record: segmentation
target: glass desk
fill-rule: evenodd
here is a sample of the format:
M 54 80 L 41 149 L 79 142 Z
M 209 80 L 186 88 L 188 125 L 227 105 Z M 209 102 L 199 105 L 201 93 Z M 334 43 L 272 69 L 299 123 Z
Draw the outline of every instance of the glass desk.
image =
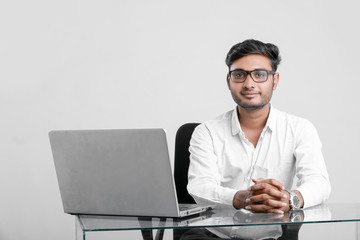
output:
M 302 239 L 310 239 L 306 236 L 321 236 L 331 235 L 325 239 L 360 239 L 360 203 L 340 203 L 338 204 L 329 204 L 321 205 L 306 209 L 297 211 L 292 211 L 282 214 L 272 214 L 252 213 L 245 210 L 235 210 L 231 208 L 218 208 L 206 213 L 187 218 L 130 217 L 114 216 L 76 215 L 76 240 L 83 240 L 88 239 L 93 232 L 100 239 L 105 239 L 100 233 L 111 232 L 115 232 L 121 234 L 128 231 L 137 232 L 138 235 L 125 238 L 130 239 L 227 239 Z M 122 239 L 125 237 L 118 237 L 114 239 Z M 158 231 L 154 235 L 153 231 Z M 347 233 L 349 237 L 345 237 Z

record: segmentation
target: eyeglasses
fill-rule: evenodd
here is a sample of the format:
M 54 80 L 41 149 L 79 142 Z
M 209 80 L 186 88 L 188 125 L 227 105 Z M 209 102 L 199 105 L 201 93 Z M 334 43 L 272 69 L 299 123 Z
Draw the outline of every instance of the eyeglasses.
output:
M 267 81 L 269 74 L 275 75 L 275 73 L 274 71 L 270 71 L 263 69 L 256 69 L 251 71 L 247 71 L 240 69 L 234 69 L 236 70 L 229 71 L 230 80 L 236 83 L 240 83 L 245 82 L 249 73 L 254 82 L 263 82 Z

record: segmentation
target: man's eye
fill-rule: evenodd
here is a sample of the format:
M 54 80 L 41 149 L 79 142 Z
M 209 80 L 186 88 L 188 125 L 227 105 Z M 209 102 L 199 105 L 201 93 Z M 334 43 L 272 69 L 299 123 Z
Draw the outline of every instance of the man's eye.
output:
M 267 74 L 266 72 L 262 71 L 256 71 L 258 72 L 254 72 L 253 75 L 255 78 L 266 78 Z
M 239 78 L 245 76 L 243 75 L 245 74 L 239 73 L 234 76 Z
M 232 75 L 236 78 L 244 78 L 245 77 L 245 73 L 241 72 L 237 72 Z

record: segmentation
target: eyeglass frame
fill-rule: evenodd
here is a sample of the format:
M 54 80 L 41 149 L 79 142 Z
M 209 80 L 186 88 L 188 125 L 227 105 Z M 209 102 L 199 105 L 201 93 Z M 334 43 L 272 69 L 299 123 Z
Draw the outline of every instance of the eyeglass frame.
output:
M 256 69 L 249 71 L 248 71 L 241 69 L 236 69 L 229 71 L 229 77 L 232 82 L 237 83 L 241 83 L 245 82 L 248 76 L 249 75 L 254 82 L 258 83 L 262 83 L 267 81 L 269 77 L 269 74 L 272 74 L 273 76 L 274 77 L 276 73 L 275 71 L 271 71 L 264 69 Z M 234 81 L 231 76 L 231 73 L 237 71 L 242 71 L 246 73 L 246 78 L 245 76 L 244 81 L 238 82 L 239 81 Z M 256 72 L 254 71 L 263 71 L 267 72 L 267 76 L 266 80 L 262 81 L 260 81 L 254 80 L 253 75 L 252 77 L 252 72 Z

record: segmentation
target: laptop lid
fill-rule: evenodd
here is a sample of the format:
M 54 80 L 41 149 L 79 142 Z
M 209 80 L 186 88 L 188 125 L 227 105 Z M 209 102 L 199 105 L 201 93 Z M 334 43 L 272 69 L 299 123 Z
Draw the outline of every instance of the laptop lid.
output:
M 64 208 L 64 212 L 72 214 L 128 215 L 135 216 L 151 216 L 176 217 L 180 216 L 170 162 L 165 131 L 161 129 L 121 129 L 117 130 L 71 130 L 51 131 L 49 135 L 60 191 Z

